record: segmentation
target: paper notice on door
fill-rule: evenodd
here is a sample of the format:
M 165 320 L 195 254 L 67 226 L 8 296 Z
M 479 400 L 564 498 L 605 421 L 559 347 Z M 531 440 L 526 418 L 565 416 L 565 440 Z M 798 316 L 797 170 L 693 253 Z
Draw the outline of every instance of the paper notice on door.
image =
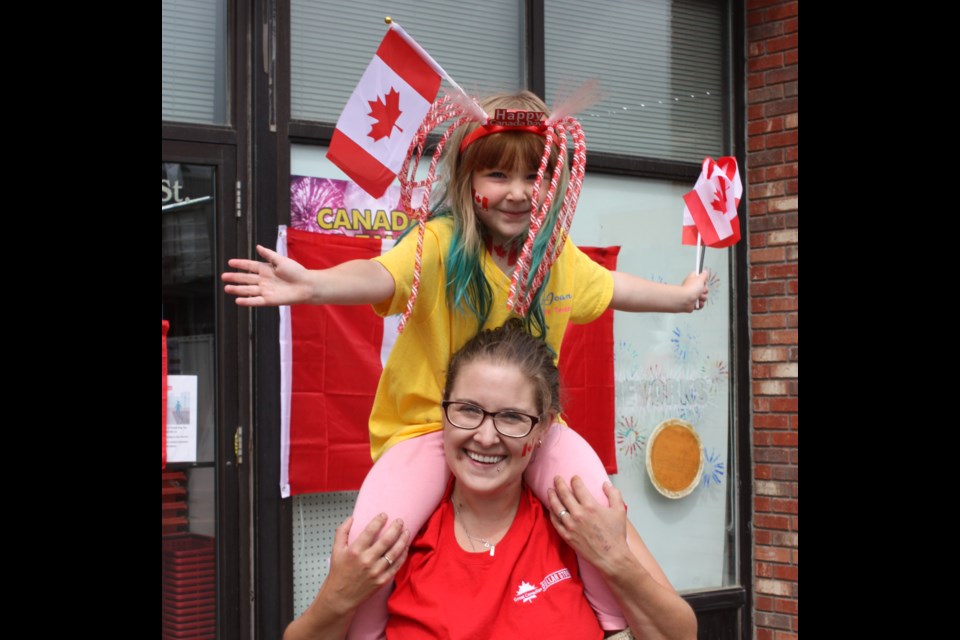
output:
M 198 413 L 197 402 L 198 376 L 194 375 L 169 375 L 168 380 L 166 437 L 167 463 L 197 462 L 197 417 Z

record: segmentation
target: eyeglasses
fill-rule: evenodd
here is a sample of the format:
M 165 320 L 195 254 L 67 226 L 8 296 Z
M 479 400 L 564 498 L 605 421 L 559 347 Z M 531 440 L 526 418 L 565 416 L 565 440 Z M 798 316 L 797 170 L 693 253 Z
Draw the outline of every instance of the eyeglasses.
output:
M 539 421 L 539 417 L 509 410 L 490 412 L 474 404 L 464 402 L 444 401 L 441 404 L 448 422 L 453 426 L 461 429 L 470 430 L 479 428 L 488 415 L 492 419 L 495 430 L 501 435 L 512 438 L 521 438 L 527 436 Z

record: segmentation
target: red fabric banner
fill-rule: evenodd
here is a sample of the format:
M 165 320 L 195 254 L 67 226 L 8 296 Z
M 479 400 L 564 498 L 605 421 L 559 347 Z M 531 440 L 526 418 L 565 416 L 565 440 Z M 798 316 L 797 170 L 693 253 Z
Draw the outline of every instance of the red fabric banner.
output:
M 615 394 L 613 344 L 613 309 L 608 308 L 596 321 L 585 325 L 569 324 L 562 344 L 559 362 L 562 384 L 563 415 L 567 424 L 587 440 L 603 462 L 608 474 L 617 474 L 615 442 Z M 590 247 L 578 247 L 588 256 L 611 271 L 615 270 L 620 246 L 602 248 Z
M 296 305 L 290 308 L 293 348 L 290 412 L 289 481 L 291 495 L 324 491 L 357 490 L 372 465 L 367 424 L 382 366 L 379 353 L 383 336 L 383 320 L 368 306 Z M 381 240 L 312 233 L 287 229 L 287 255 L 310 269 L 328 268 L 349 260 L 373 258 L 381 254 Z

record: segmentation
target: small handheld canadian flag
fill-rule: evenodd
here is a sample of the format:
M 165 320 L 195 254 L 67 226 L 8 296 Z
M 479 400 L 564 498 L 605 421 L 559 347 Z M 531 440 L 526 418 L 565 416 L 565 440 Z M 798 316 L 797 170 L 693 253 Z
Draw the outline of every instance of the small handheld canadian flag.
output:
M 326 156 L 371 196 L 380 198 L 396 177 L 405 159 L 410 143 L 437 95 L 444 72 L 398 24 L 392 23 L 340 116 Z
M 701 173 L 693 189 L 683 196 L 684 203 L 682 244 L 699 245 L 698 234 L 706 246 L 714 248 L 729 247 L 740 240 L 740 232 L 737 210 L 742 194 L 742 187 L 736 159 L 732 157 L 722 157 L 716 161 L 708 157 L 703 160 Z
M 702 272 L 705 250 L 702 245 L 715 248 L 725 248 L 741 240 L 737 210 L 742 194 L 742 185 L 736 160 L 732 157 L 722 157 L 716 161 L 708 157 L 703 160 L 701 173 L 693 189 L 683 196 L 685 207 L 683 213 L 682 243 L 688 245 L 696 245 L 695 270 L 697 274 Z

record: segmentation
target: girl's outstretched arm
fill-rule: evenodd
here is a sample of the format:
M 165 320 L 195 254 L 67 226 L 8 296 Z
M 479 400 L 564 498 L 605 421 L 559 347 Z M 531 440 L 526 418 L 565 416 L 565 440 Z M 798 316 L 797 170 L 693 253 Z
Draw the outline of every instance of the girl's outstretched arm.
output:
M 372 260 L 352 260 L 326 270 L 308 270 L 298 263 L 258 244 L 257 251 L 266 262 L 242 259 L 232 259 L 227 262 L 230 267 L 239 271 L 222 273 L 221 278 L 226 284 L 224 290 L 228 294 L 237 296 L 236 303 L 241 306 L 277 306 L 303 303 L 316 304 L 374 304 L 392 297 L 395 285 L 393 278 L 383 266 Z
M 603 575 L 622 610 L 635 638 L 664 640 L 694 640 L 697 636 L 697 620 L 691 607 L 676 592 L 649 550 L 635 532 L 629 536 L 625 508 L 620 491 L 608 483 L 603 486 L 610 506 L 601 505 L 590 493 L 579 477 L 575 476 L 569 486 L 559 475 L 549 493 L 549 504 L 552 522 L 562 538 Z
M 703 307 L 707 300 L 708 290 L 706 282 L 710 272 L 705 271 L 699 274 L 691 273 L 679 286 L 654 282 L 623 272 L 613 272 L 614 288 L 610 307 L 617 310 L 633 312 L 669 312 L 673 313 L 690 312 Z

